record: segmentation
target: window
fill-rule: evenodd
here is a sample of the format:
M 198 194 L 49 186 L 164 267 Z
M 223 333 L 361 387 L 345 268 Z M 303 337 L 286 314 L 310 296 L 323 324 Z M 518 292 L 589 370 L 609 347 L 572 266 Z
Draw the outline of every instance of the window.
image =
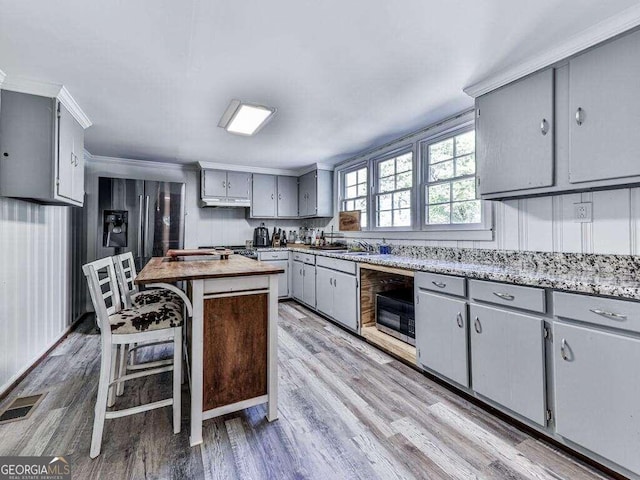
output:
M 432 142 L 426 141 L 421 144 L 423 161 L 425 165 L 425 222 L 426 226 L 435 225 L 476 224 L 482 223 L 482 214 L 481 201 L 476 199 L 475 131 L 471 130 Z
M 376 227 L 386 228 L 411 227 L 412 223 L 412 198 L 413 176 L 413 151 L 408 151 L 390 158 L 381 159 L 376 162 L 376 170 L 375 219 Z
M 358 167 L 350 171 L 343 172 L 341 211 L 346 211 L 361 210 L 361 228 L 367 228 L 368 182 L 368 166 Z

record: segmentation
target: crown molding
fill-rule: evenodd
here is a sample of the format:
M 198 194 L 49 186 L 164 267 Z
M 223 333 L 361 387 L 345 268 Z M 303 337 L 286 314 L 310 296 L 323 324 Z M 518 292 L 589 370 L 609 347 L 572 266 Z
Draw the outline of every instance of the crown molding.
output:
M 640 5 L 635 5 L 584 30 L 563 43 L 557 46 L 516 65 L 503 70 L 493 76 L 464 88 L 463 91 L 470 96 L 475 98 L 544 68 L 554 64 L 611 38 L 623 33 L 640 25 Z
M 16 92 L 42 96 L 53 98 L 57 98 L 85 130 L 93 124 L 89 118 L 80 107 L 64 85 L 33 80 L 21 77 L 8 76 L 2 84 L 2 89 Z
M 93 155 L 85 149 L 85 159 L 91 164 L 104 166 L 111 165 L 131 166 L 145 168 L 151 168 L 165 170 L 184 171 L 196 169 L 191 165 L 147 160 L 128 159 L 127 158 Z

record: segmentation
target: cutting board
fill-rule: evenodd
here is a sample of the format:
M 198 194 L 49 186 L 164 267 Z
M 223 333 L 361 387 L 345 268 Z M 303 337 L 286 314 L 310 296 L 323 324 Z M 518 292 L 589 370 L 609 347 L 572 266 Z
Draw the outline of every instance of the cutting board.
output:
M 167 256 L 174 260 L 179 257 L 192 256 L 204 256 L 206 255 L 219 256 L 223 259 L 228 259 L 229 255 L 233 255 L 233 251 L 228 249 L 172 249 L 167 251 Z
M 339 231 L 361 231 L 360 219 L 361 217 L 361 210 L 355 210 L 353 211 L 349 211 L 339 212 Z

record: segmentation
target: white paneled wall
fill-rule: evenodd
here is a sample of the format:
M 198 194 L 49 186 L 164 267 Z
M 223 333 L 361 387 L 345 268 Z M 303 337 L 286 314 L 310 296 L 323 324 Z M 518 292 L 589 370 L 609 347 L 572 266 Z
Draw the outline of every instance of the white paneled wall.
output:
M 416 238 L 413 236 L 409 239 L 401 233 L 390 233 L 385 235 L 391 243 L 468 248 L 489 248 L 493 249 L 580 253 L 613 254 L 640 254 L 640 188 L 626 188 L 620 189 L 549 196 L 494 202 L 494 238 L 490 241 L 436 241 Z M 574 203 L 591 202 L 593 209 L 593 221 L 589 223 L 579 223 L 574 220 Z M 373 243 L 379 243 L 380 239 L 369 239 Z M 359 238 L 367 239 L 366 231 Z
M 0 198 L 0 251 L 2 255 L 0 262 L 0 327 L 2 331 L 0 338 L 0 392 L 4 391 L 8 385 L 45 352 L 67 329 L 71 323 L 71 207 L 43 206 L 19 200 Z

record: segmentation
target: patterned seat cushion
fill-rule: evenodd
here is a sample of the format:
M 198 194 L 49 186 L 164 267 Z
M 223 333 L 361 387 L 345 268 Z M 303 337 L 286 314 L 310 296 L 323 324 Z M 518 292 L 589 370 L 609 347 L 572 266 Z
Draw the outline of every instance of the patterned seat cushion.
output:
M 177 294 L 169 290 L 161 288 L 156 288 L 135 293 L 131 295 L 131 301 L 134 308 L 145 305 L 149 305 L 158 303 L 169 302 L 173 303 L 180 307 L 182 306 L 182 300 Z
M 124 309 L 117 313 L 110 316 L 111 332 L 114 334 L 129 334 L 163 329 L 182 326 L 183 322 L 183 317 L 181 312 L 181 308 L 170 302 L 155 303 L 157 304 L 144 305 L 128 309 Z

